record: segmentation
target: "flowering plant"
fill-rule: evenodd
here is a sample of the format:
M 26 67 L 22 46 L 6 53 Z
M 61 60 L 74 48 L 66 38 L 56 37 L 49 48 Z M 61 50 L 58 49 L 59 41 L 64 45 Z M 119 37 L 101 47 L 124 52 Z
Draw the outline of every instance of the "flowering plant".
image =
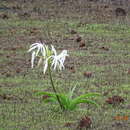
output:
M 32 53 L 31 64 L 32 69 L 34 66 L 34 62 L 36 57 L 38 57 L 39 58 L 37 66 L 38 65 L 43 64 L 43 69 L 44 75 L 48 69 L 48 71 L 49 74 L 51 83 L 54 93 L 46 92 L 40 92 L 36 94 L 41 95 L 47 97 L 45 101 L 46 102 L 58 102 L 62 110 L 71 110 L 75 109 L 78 104 L 83 103 L 89 103 L 97 105 L 96 103 L 91 100 L 87 99 L 90 97 L 96 96 L 100 94 L 92 93 L 85 94 L 78 96 L 80 97 L 73 98 L 73 93 L 75 89 L 75 87 L 71 90 L 70 90 L 69 94 L 59 93 L 57 93 L 57 91 L 54 85 L 54 83 L 52 77 L 51 71 L 52 69 L 54 70 L 58 69 L 61 70 L 65 68 L 64 65 L 65 60 L 68 55 L 67 50 L 63 50 L 60 54 L 57 54 L 56 50 L 52 44 L 50 49 L 45 43 L 38 42 L 31 45 L 29 50 L 27 51 Z
M 55 71 L 57 67 L 58 68 L 61 70 L 65 68 L 64 66 L 64 62 L 67 55 L 68 57 L 67 50 L 63 50 L 58 56 L 56 50 L 53 45 L 51 45 L 51 49 L 44 43 L 39 42 L 35 43 L 31 45 L 29 50 L 28 51 L 28 52 L 32 52 L 31 65 L 32 69 L 34 66 L 34 62 L 36 57 L 39 57 L 38 66 L 43 63 L 44 67 L 43 68 L 44 75 L 46 72 L 48 68 L 49 72 L 49 73 L 52 87 L 54 92 L 56 96 L 56 98 L 62 110 L 63 109 L 64 109 L 62 104 L 59 98 L 59 95 L 58 95 L 55 87 L 53 81 L 51 72 L 51 68 L 53 68 Z

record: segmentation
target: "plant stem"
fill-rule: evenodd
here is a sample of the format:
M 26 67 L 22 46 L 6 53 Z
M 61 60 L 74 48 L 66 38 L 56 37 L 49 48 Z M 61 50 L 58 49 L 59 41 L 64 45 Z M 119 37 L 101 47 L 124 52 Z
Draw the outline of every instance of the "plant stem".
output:
M 54 92 L 55 92 L 57 100 L 62 110 L 64 110 L 64 108 L 62 104 L 58 95 L 57 96 L 57 92 L 54 85 L 51 73 L 50 64 L 48 65 L 49 71 L 50 79 L 52 86 Z

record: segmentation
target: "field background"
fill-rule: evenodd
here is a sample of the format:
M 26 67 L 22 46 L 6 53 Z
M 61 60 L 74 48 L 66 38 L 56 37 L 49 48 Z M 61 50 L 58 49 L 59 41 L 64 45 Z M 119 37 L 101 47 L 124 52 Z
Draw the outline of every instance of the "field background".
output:
M 92 126 L 87 130 L 130 130 L 130 52 L 130 0 L 58 0 L 1 0 L 0 3 L 0 130 L 70 130 L 75 130 L 79 124 L 82 117 L 87 116 L 92 119 Z M 100 103 L 100 108 L 96 108 L 95 106 L 86 104 L 80 104 L 78 110 L 62 112 L 56 104 L 45 104 L 42 97 L 35 96 L 35 92 L 42 91 L 52 91 L 48 75 L 43 75 L 42 69 L 31 69 L 30 58 L 31 60 L 31 55 L 27 51 L 30 45 L 37 41 L 42 41 L 49 45 L 53 44 L 58 51 L 59 52 L 64 49 L 68 50 L 70 56 L 66 60 L 65 65 L 66 69 L 64 71 L 57 73 L 53 73 L 56 86 L 59 92 L 68 92 L 71 87 L 77 86 L 75 96 L 89 92 L 100 92 L 102 97 L 94 98 L 99 105 Z M 123 98 L 125 103 L 118 103 L 115 105 L 109 104 L 105 101 L 110 97 L 117 95 Z M 115 120 L 114 117 L 119 115 L 120 116 L 128 116 L 128 120 Z M 118 17 L 115 11 L 117 8 L 121 8 L 125 13 L 124 15 L 120 12 Z M 70 123 L 69 127 L 65 127 L 66 123 Z M 81 37 L 83 41 L 76 40 Z

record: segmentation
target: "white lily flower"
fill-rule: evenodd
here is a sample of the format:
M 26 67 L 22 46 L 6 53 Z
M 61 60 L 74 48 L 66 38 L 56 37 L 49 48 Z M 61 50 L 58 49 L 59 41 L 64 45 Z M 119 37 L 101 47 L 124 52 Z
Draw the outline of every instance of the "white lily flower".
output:
M 52 66 L 54 70 L 58 67 L 60 70 L 64 69 L 64 62 L 67 55 L 68 57 L 67 50 L 63 50 L 58 56 L 56 50 L 52 44 L 51 49 L 51 51 L 48 46 L 43 43 L 44 44 L 40 43 L 35 43 L 31 45 L 29 50 L 28 51 L 28 52 L 32 52 L 31 65 L 32 69 L 34 66 L 34 61 L 37 56 L 41 57 L 40 58 L 38 62 L 38 67 L 44 60 L 44 68 L 43 70 L 45 75 L 46 70 L 47 72 L 48 64 L 51 64 L 51 68 Z M 49 61 L 50 59 L 50 63 Z
M 54 47 L 55 46 L 50 46 L 52 47 L 52 51 L 54 54 L 49 57 L 45 60 L 44 71 L 44 75 L 47 70 L 48 64 L 48 62 L 51 58 L 52 60 L 51 67 L 53 67 L 54 71 L 58 66 L 60 70 L 64 69 L 64 62 L 67 55 L 68 57 L 67 50 L 63 50 L 58 56 L 56 50 Z
M 34 61 L 36 56 L 41 55 L 44 57 L 46 56 L 46 45 L 43 43 L 42 43 L 38 42 L 40 43 L 35 43 L 31 45 L 29 50 L 28 51 L 28 52 L 32 52 L 31 65 L 32 69 L 34 66 Z
M 57 53 L 54 47 L 55 46 L 52 46 L 52 50 L 54 54 L 55 55 L 49 56 L 53 59 L 52 63 L 51 67 L 52 66 L 55 71 L 56 67 L 60 67 L 59 68 L 61 71 L 63 67 L 64 70 L 64 62 L 67 55 L 68 57 L 67 50 L 63 50 L 58 56 Z
M 44 43 L 42 43 L 38 42 L 40 43 L 35 43 L 31 45 L 29 50 L 28 51 L 28 52 L 35 51 L 36 51 L 36 57 L 39 53 L 43 54 L 41 55 L 45 57 L 46 55 L 46 48 L 45 50 L 46 46 Z M 37 48 L 37 52 L 36 50 Z

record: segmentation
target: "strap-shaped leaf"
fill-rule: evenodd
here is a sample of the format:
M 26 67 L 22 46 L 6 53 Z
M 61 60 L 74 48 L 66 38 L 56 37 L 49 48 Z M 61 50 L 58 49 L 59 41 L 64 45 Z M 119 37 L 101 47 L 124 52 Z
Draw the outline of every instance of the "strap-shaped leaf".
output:
M 57 94 L 59 97 L 61 102 L 65 109 L 67 109 L 69 107 L 70 101 L 67 95 L 63 94 Z
M 46 95 L 51 97 L 55 97 L 57 95 L 55 93 L 45 92 L 37 92 L 36 95 L 39 96 Z
M 50 97 L 49 98 L 42 100 L 46 103 L 51 102 L 55 103 L 53 102 L 57 102 L 57 98 L 55 97 Z
M 97 106 L 98 107 L 100 106 L 94 101 L 87 99 L 80 99 L 78 100 L 74 100 L 73 103 L 75 105 L 79 105 L 77 104 L 84 103 L 93 104 Z
M 76 88 L 76 84 L 72 89 L 72 91 L 71 89 L 68 95 L 69 98 L 71 99 Z
M 100 94 L 98 93 L 86 93 L 88 94 L 84 94 L 74 99 L 75 100 L 77 100 L 87 98 L 98 96 L 100 96 Z

